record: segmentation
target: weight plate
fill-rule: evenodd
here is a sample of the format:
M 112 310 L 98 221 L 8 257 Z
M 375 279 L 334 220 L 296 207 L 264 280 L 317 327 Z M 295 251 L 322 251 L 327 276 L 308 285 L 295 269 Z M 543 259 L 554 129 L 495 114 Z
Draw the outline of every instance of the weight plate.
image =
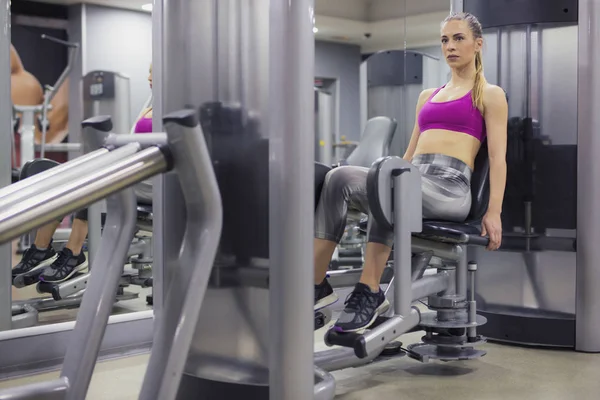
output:
M 421 320 L 419 325 L 423 327 L 444 328 L 462 328 L 475 327 L 483 325 L 487 323 L 487 319 L 481 315 L 477 315 L 475 323 L 469 323 L 468 321 L 464 320 L 438 321 L 437 317 L 437 313 L 432 312 L 421 314 Z
M 450 361 L 471 360 L 483 357 L 488 353 L 482 350 L 477 350 L 471 347 L 461 348 L 442 347 L 423 343 L 408 345 L 408 350 L 419 355 L 419 356 L 444 361 Z

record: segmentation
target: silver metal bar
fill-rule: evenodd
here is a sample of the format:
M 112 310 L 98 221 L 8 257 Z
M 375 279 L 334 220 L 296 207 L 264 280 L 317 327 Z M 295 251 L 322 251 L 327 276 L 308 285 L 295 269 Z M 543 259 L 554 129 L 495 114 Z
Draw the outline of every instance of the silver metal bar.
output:
M 12 321 L 12 329 L 19 329 L 34 326 L 38 323 L 38 310 L 32 306 L 28 304 L 17 306 L 12 306 L 11 308 L 13 312 Z
M 352 348 L 343 347 L 330 350 L 322 351 L 314 354 L 314 365 L 328 372 L 365 365 L 369 363 L 379 356 L 380 353 L 368 353 L 368 357 L 360 360 L 355 354 Z
M 460 297 L 466 299 L 467 293 L 467 285 L 468 281 L 467 276 L 468 272 L 467 251 L 466 246 L 459 246 L 460 251 L 460 255 L 456 269 L 456 294 Z
M 412 270 L 411 280 L 414 282 L 419 279 L 422 278 L 430 262 L 433 255 L 433 251 L 425 251 L 427 252 L 419 253 L 413 255 L 411 268 Z
M 85 174 L 113 164 L 118 161 L 136 153 L 140 148 L 135 145 L 131 145 L 130 147 L 118 149 L 106 154 L 102 157 L 97 157 L 86 163 L 78 165 L 78 168 L 70 168 L 41 181 L 40 180 L 34 185 L 29 185 L 17 191 L 13 191 L 4 197 L 0 190 L 0 206 L 5 209 L 16 204 L 22 203 L 23 201 L 31 198 L 37 194 L 53 188 L 65 183 L 73 181 Z
M 450 6 L 451 12 L 456 13 L 458 13 L 463 12 L 464 8 L 464 0 L 450 0 Z
M 69 382 L 63 377 L 51 381 L 41 382 L 28 385 L 11 388 L 0 391 L 0 400 L 63 400 L 69 388 Z
M 358 282 L 363 271 L 363 268 L 356 268 L 354 269 L 349 269 L 328 271 L 328 280 L 330 284 L 333 288 L 341 288 L 352 287 Z M 383 284 L 389 284 L 393 276 L 393 269 L 388 267 L 384 269 L 380 283 Z
M 469 262 L 468 266 L 470 285 L 469 291 L 470 290 L 468 306 L 468 313 L 469 311 L 468 320 L 469 323 L 475 323 L 477 315 L 475 295 L 475 273 L 477 269 L 477 264 L 473 262 Z M 476 327 L 469 327 L 467 330 L 467 336 L 473 339 L 476 335 Z
M 11 82 L 10 47 L 11 43 L 10 0 L 0 0 L 0 98 L 5 100 L 0 105 L 0 132 L 4 132 L 0 136 L 0 189 L 4 190 L 11 185 L 11 144 L 14 139 L 12 121 L 12 111 L 10 99 L 11 95 Z M 11 243 L 0 245 L 0 265 L 4 266 L 0 270 L 0 331 L 11 330 L 12 313 L 10 307 L 11 303 L 12 281 L 11 272 L 8 266 L 12 264 L 12 250 Z
M 415 301 L 443 291 L 447 288 L 450 280 L 451 275 L 444 271 L 432 276 L 428 276 L 420 279 L 412 283 L 412 297 L 413 301 Z
M 48 143 L 44 146 L 46 152 L 78 152 L 82 150 L 82 143 Z M 35 148 L 36 151 L 40 151 L 42 146 L 37 144 L 36 143 Z
M 315 386 L 314 391 L 314 395 L 313 399 L 318 400 L 331 400 L 335 398 L 336 383 L 335 378 L 329 373 L 325 371 L 318 367 L 315 367 L 315 377 L 319 382 Z
M 143 149 L 144 148 L 155 145 L 166 145 L 167 141 L 167 137 L 166 133 L 149 133 L 141 135 L 128 135 L 111 133 L 106 139 L 105 144 L 111 146 L 120 147 L 126 145 L 130 143 L 139 143 Z
M 88 174 L 63 185 L 53 188 L 23 201 L 21 203 L 0 211 L 0 243 L 4 243 L 17 237 L 30 230 L 46 224 L 72 212 L 85 207 L 109 195 L 166 170 L 167 162 L 161 151 L 157 148 L 150 148 L 97 171 Z
M 85 291 L 72 336 L 73 340 L 67 350 L 61 374 L 69 383 L 70 387 L 65 398 L 67 400 L 79 400 L 85 398 L 92 376 L 101 343 L 114 302 L 123 266 L 122 261 L 126 256 L 130 242 L 134 236 L 137 213 L 136 198 L 132 187 L 117 193 L 107 199 L 107 219 L 100 247 L 100 257 L 96 258 L 96 263 L 90 274 L 90 278 Z
M 70 279 L 64 282 L 58 283 L 58 291 L 62 299 L 66 298 L 82 291 L 86 289 L 88 281 L 89 281 L 90 273 L 86 273 L 75 278 Z
M 34 147 L 35 143 L 35 113 L 32 108 L 29 110 L 24 110 L 21 114 L 21 125 L 18 130 L 20 137 L 20 166 L 23 167 L 25 163 L 34 159 L 35 155 Z M 23 109 L 26 107 L 20 106 L 15 106 L 16 109 Z M 8 131 L 12 133 L 12 129 Z
M 104 148 L 77 158 L 73 160 L 57 166 L 28 178 L 17 182 L 1 189 L 0 192 L 0 200 L 6 196 L 30 186 L 49 179 L 56 175 L 64 173 L 67 170 L 74 168 L 78 168 L 83 164 L 106 154 L 110 151 Z
M 600 352 L 600 291 L 597 286 L 600 281 L 600 269 L 597 264 L 600 259 L 600 247 L 597 239 L 600 235 L 600 211 L 598 204 L 600 197 L 600 167 L 596 164 L 589 165 L 589 160 L 594 160 L 600 150 L 598 131 L 600 124 L 600 77 L 600 8 L 595 0 L 580 0 L 578 11 L 579 22 L 578 39 L 578 86 L 577 90 L 578 104 L 577 145 L 577 232 L 576 301 L 576 324 L 575 347 L 577 351 Z
M 407 313 L 400 315 L 396 315 L 391 318 L 382 324 L 373 329 L 368 331 L 363 335 L 365 343 L 366 354 L 372 354 L 370 353 L 380 354 L 384 347 L 389 343 L 398 337 L 407 332 L 419 324 L 420 320 L 420 313 L 416 307 L 412 307 Z
M 269 233 L 270 239 L 269 337 L 269 395 L 271 399 L 292 400 L 305 400 L 314 396 L 314 370 L 312 354 L 314 350 L 314 314 L 312 310 L 314 295 L 312 257 L 313 252 L 314 206 L 313 202 L 314 174 L 314 135 L 305 134 L 314 130 L 314 38 L 312 32 L 314 0 L 270 1 L 269 30 L 269 74 L 274 82 L 286 82 L 286 86 L 272 85 L 269 94 L 269 109 L 276 110 L 269 117 L 269 139 L 273 145 L 270 149 L 269 166 L 270 193 L 269 200 Z
M 460 246 L 456 245 L 432 241 L 416 237 L 412 237 L 411 246 L 413 252 L 418 252 L 433 251 L 433 256 L 434 256 L 450 261 L 458 261 L 462 254 L 462 250 Z
M 187 209 L 187 225 L 182 244 L 179 262 L 180 268 L 169 284 L 164 311 L 156 322 L 156 334 L 153 348 L 139 398 L 143 400 L 160 399 L 168 400 L 176 397 L 177 392 L 200 312 L 220 240 L 223 214 L 220 192 L 206 143 L 195 112 L 191 110 L 184 110 L 169 115 L 164 118 L 170 150 L 173 155 Z
M 413 172 L 409 170 L 393 177 L 394 186 L 393 190 L 394 194 L 393 214 L 394 218 L 394 274 L 395 278 L 394 297 L 394 310 L 397 315 L 408 316 L 411 310 L 411 304 L 412 300 L 411 291 L 411 277 L 412 273 L 411 269 L 411 233 L 409 228 L 410 222 L 410 216 L 407 214 L 409 210 L 406 206 L 409 202 L 408 182 L 412 179 L 408 176 Z

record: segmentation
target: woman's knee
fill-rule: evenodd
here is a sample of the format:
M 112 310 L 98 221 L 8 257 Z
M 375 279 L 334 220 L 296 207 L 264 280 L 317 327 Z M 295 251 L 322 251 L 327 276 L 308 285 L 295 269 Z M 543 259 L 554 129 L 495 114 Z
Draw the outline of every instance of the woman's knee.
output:
M 323 190 L 328 195 L 334 195 L 335 197 L 342 196 L 346 196 L 352 186 L 362 186 L 361 181 L 364 180 L 364 185 L 366 188 L 366 175 L 360 167 L 348 166 L 342 166 L 334 169 L 327 173 Z

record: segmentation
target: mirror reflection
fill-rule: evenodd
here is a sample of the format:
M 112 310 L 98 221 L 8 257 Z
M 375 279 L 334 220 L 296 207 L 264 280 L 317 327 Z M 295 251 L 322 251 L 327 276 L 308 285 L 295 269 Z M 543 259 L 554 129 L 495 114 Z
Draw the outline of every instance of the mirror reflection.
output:
M 369 167 L 377 159 L 386 155 L 403 155 L 406 150 L 415 121 L 415 109 L 419 95 L 425 88 L 440 87 L 448 80 L 450 71 L 442 56 L 440 41 L 440 24 L 450 11 L 450 0 L 440 0 L 422 2 L 391 0 L 350 1 L 316 0 L 315 37 L 315 160 L 326 165 L 348 164 Z M 329 266 L 333 278 L 350 269 L 359 273 L 364 263 L 365 239 L 361 232 L 360 220 L 364 223 L 366 215 L 357 212 L 350 216 L 343 238 L 337 247 Z M 381 281 L 386 284 L 386 272 Z
M 11 92 L 13 108 L 12 173 L 13 184 L 94 150 L 96 145 L 86 140 L 80 122 L 95 116 L 111 115 L 112 131 L 119 134 L 140 134 L 152 132 L 152 20 L 149 10 L 136 10 L 89 5 L 70 5 L 29 2 L 11 2 Z M 106 216 L 106 204 L 100 203 L 59 218 L 15 240 L 12 247 L 12 329 L 74 320 L 97 253 Z M 142 184 L 136 189 L 138 197 L 138 221 L 127 259 L 123 260 L 123 271 L 112 314 L 128 313 L 152 309 L 152 190 L 150 184 Z M 14 195 L 15 203 L 27 198 Z

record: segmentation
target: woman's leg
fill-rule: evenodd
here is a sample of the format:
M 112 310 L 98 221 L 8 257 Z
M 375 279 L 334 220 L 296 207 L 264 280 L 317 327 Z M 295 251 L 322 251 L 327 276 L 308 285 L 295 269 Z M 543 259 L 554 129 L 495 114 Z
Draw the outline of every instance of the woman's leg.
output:
M 315 311 L 328 306 L 337 301 L 337 297 L 325 278 L 333 253 L 345 230 L 348 207 L 362 201 L 366 202 L 366 181 L 368 173 L 368 169 L 360 167 L 338 167 L 327 174 L 315 216 L 314 261 L 315 275 L 314 279 L 315 285 Z

